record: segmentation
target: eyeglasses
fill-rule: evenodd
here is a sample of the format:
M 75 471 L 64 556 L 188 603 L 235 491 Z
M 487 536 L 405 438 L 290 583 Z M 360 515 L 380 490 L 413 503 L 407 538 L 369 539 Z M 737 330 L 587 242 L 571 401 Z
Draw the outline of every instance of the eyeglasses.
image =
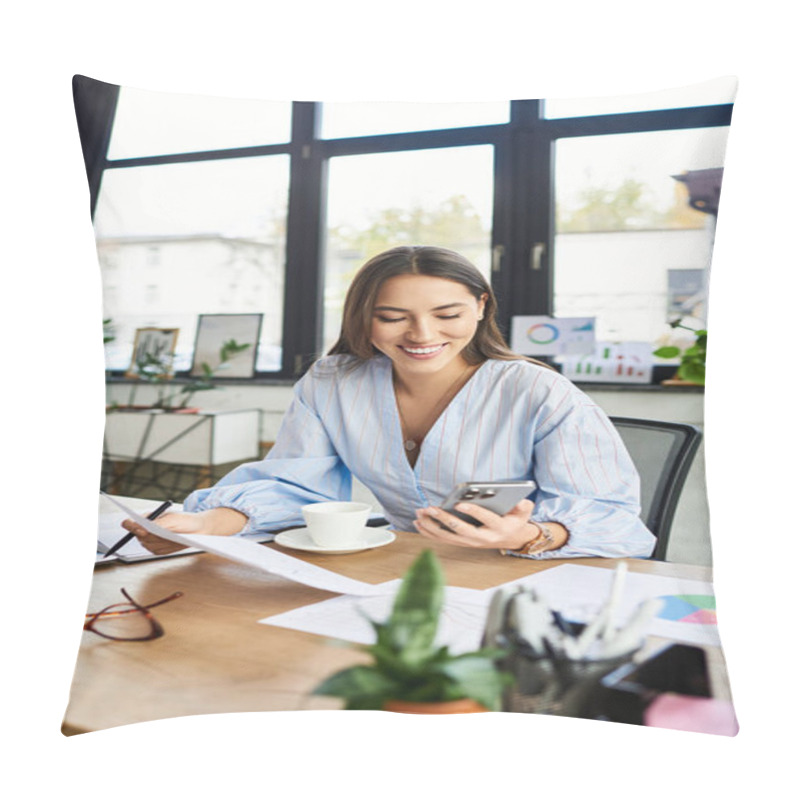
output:
M 111 640 L 124 641 L 146 641 L 164 636 L 163 626 L 150 614 L 149 609 L 158 606 L 182 596 L 182 592 L 178 591 L 163 599 L 147 605 L 138 604 L 123 587 L 121 591 L 128 602 L 110 605 L 98 612 L 86 614 L 84 629 Z

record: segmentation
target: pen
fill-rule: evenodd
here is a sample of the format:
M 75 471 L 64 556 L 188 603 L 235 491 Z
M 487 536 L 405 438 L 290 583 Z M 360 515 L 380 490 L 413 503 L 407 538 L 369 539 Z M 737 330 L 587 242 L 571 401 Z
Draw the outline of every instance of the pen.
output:
M 619 631 L 617 636 L 607 643 L 603 654 L 603 658 L 612 658 L 624 655 L 639 646 L 644 635 L 645 628 L 662 607 L 663 603 L 662 598 L 654 597 L 642 602 L 627 625 Z
M 621 600 L 625 579 L 627 572 L 627 565 L 625 561 L 620 561 L 617 566 L 610 597 L 608 603 L 608 608 L 606 622 L 604 630 L 602 634 L 602 639 L 607 642 L 614 634 L 614 616 Z
M 102 558 L 107 558 L 117 552 L 122 547 L 134 538 L 135 534 L 131 532 L 124 536 L 111 547 Z M 153 521 L 157 518 L 172 505 L 172 501 L 167 500 L 147 516 L 148 520 Z
M 620 600 L 627 570 L 626 562 L 620 562 L 617 566 L 608 600 L 597 615 L 583 630 L 579 635 L 574 650 L 578 659 L 584 657 L 597 638 L 607 642 L 613 632 L 613 623 L 612 616 L 616 610 Z

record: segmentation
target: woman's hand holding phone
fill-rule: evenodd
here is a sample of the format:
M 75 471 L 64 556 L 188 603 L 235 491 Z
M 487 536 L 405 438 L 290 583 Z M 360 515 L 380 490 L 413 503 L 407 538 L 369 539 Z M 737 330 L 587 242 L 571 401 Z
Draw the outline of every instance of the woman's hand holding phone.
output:
M 414 524 L 417 531 L 428 538 L 467 547 L 493 549 L 508 549 L 515 550 L 530 542 L 536 535 L 536 528 L 528 523 L 534 507 L 532 500 L 524 499 L 503 516 L 471 503 L 458 503 L 454 509 L 472 517 L 479 522 L 480 526 L 473 525 L 456 516 L 436 507 L 432 507 L 416 510 L 417 518 Z

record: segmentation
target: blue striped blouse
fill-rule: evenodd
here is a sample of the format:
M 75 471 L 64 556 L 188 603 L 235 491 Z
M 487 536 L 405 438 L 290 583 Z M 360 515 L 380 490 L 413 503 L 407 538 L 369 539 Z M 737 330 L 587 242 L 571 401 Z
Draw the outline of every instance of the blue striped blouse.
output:
M 238 466 L 215 486 L 192 493 L 185 501 L 185 510 L 194 511 L 223 506 L 241 510 L 250 519 L 243 533 L 275 530 L 303 523 L 300 506 L 317 501 L 350 499 L 353 474 L 374 494 L 391 525 L 397 530 L 413 531 L 414 509 L 439 504 L 457 483 L 472 481 L 535 479 L 533 520 L 561 522 L 571 534 L 563 548 L 532 556 L 536 558 L 650 556 L 656 540 L 639 518 L 639 477 L 615 429 L 600 407 L 559 373 L 522 360 L 484 362 L 447 406 L 424 439 L 414 468 L 406 458 L 392 380 L 392 364 L 383 354 L 363 363 L 345 355 L 322 357 L 297 384 L 275 443 L 264 460 Z

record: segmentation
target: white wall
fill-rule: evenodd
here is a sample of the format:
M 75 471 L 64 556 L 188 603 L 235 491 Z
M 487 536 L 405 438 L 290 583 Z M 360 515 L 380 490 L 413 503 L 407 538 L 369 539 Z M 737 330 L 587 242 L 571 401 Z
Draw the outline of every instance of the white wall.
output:
M 607 389 L 590 387 L 585 390 L 608 415 L 657 419 L 702 425 L 704 395 L 700 392 L 666 388 L 662 390 Z M 692 468 L 677 509 L 671 536 L 668 560 L 684 563 L 711 565 L 711 550 L 709 536 L 709 516 L 706 491 L 704 448 L 701 446 Z M 292 393 L 292 386 L 244 386 L 228 385 L 223 388 L 195 394 L 194 404 L 209 410 L 257 408 L 263 410 L 261 441 L 273 441 Z M 127 402 L 131 384 L 115 384 L 108 387 L 108 399 L 123 404 Z M 136 402 L 144 404 L 155 400 L 155 389 L 144 385 L 137 388 Z M 356 494 L 369 500 L 369 493 L 362 487 L 356 486 Z

